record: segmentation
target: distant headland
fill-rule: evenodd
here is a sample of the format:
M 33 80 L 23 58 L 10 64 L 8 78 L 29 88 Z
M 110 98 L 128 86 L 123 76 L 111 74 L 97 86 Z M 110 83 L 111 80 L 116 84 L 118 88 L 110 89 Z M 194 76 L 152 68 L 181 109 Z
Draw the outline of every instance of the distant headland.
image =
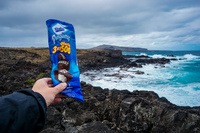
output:
M 149 50 L 145 48 L 135 47 L 127 47 L 117 46 L 111 45 L 107 45 L 103 44 L 105 45 L 100 45 L 96 47 L 90 48 L 93 49 L 107 49 L 114 50 L 129 51 L 147 51 Z

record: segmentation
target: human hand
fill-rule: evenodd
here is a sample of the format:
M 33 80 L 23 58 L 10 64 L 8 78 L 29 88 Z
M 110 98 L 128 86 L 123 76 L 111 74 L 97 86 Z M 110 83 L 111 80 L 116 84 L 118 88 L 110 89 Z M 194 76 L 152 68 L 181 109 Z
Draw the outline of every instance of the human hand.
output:
M 34 85 L 32 89 L 35 92 L 37 92 L 41 94 L 44 98 L 47 104 L 47 106 L 48 106 L 53 103 L 61 102 L 62 98 L 61 100 L 61 97 L 66 97 L 63 95 L 59 94 L 60 92 L 66 88 L 67 84 L 65 83 L 61 83 L 58 85 L 54 87 L 53 82 L 52 84 L 52 79 L 50 78 L 44 78 L 37 80 Z

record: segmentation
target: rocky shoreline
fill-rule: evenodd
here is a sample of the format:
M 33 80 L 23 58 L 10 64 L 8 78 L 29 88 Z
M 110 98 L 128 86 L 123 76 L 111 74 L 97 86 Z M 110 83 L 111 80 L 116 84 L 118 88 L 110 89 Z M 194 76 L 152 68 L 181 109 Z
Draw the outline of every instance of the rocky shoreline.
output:
M 64 98 L 62 102 L 48 107 L 46 125 L 41 133 L 121 133 L 127 133 L 131 132 L 142 133 L 189 133 L 200 133 L 200 107 L 185 107 L 177 106 L 169 102 L 166 98 L 162 97 L 160 98 L 156 93 L 148 91 L 135 91 L 131 92 L 124 90 L 125 91 L 102 89 L 103 88 L 93 86 L 82 81 L 81 83 L 82 91 L 84 98 L 84 103 L 81 103 L 74 99 L 70 98 Z M 37 79 L 44 77 L 50 77 L 51 67 L 49 56 L 49 52 L 47 48 L 30 48 L 24 49 L 0 48 L 0 72 L 1 76 L 0 85 L 0 96 L 8 94 L 19 89 L 30 88 Z M 135 57 L 135 61 L 130 62 L 130 59 L 134 56 L 126 56 L 122 55 L 121 51 L 109 50 L 84 50 L 78 49 L 77 52 L 78 63 L 81 73 L 82 73 L 88 70 L 99 70 L 103 68 L 110 67 L 119 66 L 123 68 L 134 67 L 141 67 L 145 64 L 157 64 L 164 67 L 164 64 L 170 63 L 170 59 L 152 59 L 147 56 Z

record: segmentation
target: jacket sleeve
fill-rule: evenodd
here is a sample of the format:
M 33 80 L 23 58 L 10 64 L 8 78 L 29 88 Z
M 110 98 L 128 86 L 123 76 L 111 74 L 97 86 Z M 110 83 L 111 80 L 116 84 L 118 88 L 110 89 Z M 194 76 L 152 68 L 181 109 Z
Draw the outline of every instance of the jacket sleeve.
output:
M 45 123 L 46 117 L 46 112 L 47 108 L 45 100 L 42 95 L 36 92 L 34 92 L 30 89 L 23 89 L 25 90 L 20 90 L 13 93 L 9 95 L 4 96 L 0 98 L 0 133 L 35 133 L 40 131 L 43 127 Z

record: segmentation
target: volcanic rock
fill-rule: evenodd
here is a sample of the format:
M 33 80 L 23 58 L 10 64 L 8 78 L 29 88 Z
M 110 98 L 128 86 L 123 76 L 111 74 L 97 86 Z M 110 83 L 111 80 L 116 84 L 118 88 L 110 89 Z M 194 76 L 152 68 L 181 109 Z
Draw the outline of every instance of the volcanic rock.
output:
M 130 92 L 126 90 L 118 91 L 120 90 L 113 90 L 103 89 L 99 87 L 95 87 L 85 83 L 86 82 L 81 82 L 82 90 L 85 102 L 81 103 L 73 99 L 69 98 L 65 98 L 61 103 L 52 105 L 48 108 L 47 117 L 47 125 L 42 133 L 46 130 L 52 128 L 56 131 L 60 132 L 60 130 L 67 132 L 68 131 L 80 133 L 86 132 L 97 133 L 105 132 L 108 133 L 116 133 L 139 132 L 144 133 L 149 132 L 161 133 L 160 132 L 172 133 L 176 132 L 181 133 L 194 132 L 194 133 L 199 131 L 200 127 L 199 123 L 200 119 L 200 107 L 183 107 L 177 106 L 171 103 L 165 98 L 160 98 L 156 93 L 149 91 L 136 91 Z M 52 122 L 56 124 L 48 124 Z
M 132 132 L 139 133 L 200 133 L 200 107 L 187 107 L 177 106 L 169 102 L 166 98 L 158 96 L 155 92 L 147 91 L 135 91 L 131 92 L 126 90 L 115 90 L 103 89 L 99 87 L 93 86 L 84 82 L 81 82 L 81 86 L 84 99 L 83 104 L 72 98 L 63 98 L 62 102 L 49 106 L 47 110 L 47 118 L 45 126 L 41 133 L 81 133 L 85 132 L 98 133 L 128 133 Z M 31 88 L 36 80 L 43 77 L 50 77 L 51 65 L 48 48 L 32 48 L 22 49 L 0 48 L 0 72 L 1 76 L 0 83 L 0 96 L 6 95 L 20 89 Z M 140 58 L 132 64 L 129 60 L 124 59 L 120 51 L 110 50 L 77 50 L 78 61 L 81 72 L 93 69 L 97 70 L 102 68 L 118 66 L 123 67 L 130 65 L 132 67 L 138 67 L 138 65 L 153 63 L 158 63 L 162 64 L 171 62 L 167 59 L 162 59 Z M 127 89 L 126 87 L 121 89 Z

